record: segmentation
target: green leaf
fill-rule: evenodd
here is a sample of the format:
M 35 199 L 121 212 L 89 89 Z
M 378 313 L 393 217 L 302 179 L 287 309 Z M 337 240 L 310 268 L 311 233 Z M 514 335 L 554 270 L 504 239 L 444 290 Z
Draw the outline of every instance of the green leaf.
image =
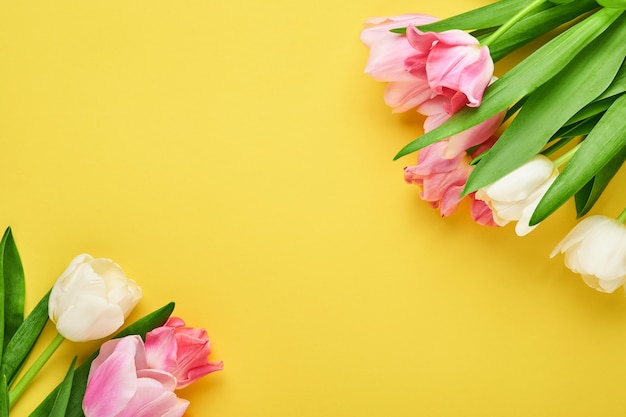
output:
M 490 54 L 495 63 L 510 53 L 531 41 L 548 32 L 582 15 L 587 12 L 597 8 L 597 3 L 593 0 L 577 0 L 541 11 L 530 15 L 514 25 L 499 38 L 489 46 Z
M 423 31 L 434 31 L 438 32 L 455 29 L 466 30 L 472 30 L 490 28 L 502 25 L 506 22 L 518 12 L 525 8 L 529 2 L 528 0 L 503 0 L 439 21 L 418 27 Z M 538 10 L 540 10 L 554 6 L 547 2 Z
M 581 109 L 581 110 L 571 117 L 564 125 L 564 127 L 570 126 L 581 121 L 585 120 L 597 115 L 605 112 L 613 103 L 619 96 L 615 95 L 604 99 L 598 100 L 597 99 Z
M 553 139 L 558 138 L 569 138 L 579 136 L 584 136 L 588 135 L 602 117 L 604 113 L 600 113 L 589 118 L 564 127 L 560 129 L 554 136 L 553 134 Z
M 468 178 L 464 193 L 466 194 L 492 183 L 522 165 L 540 152 L 552 137 L 571 117 L 601 94 L 608 87 L 622 65 L 626 51 L 626 14 L 572 60 L 570 64 L 555 77 L 540 87 L 530 95 L 520 111 L 495 144 L 481 160 Z
M 3 331 L 0 349 L 0 357 L 8 342 L 22 322 L 24 315 L 25 284 L 24 279 L 24 273 L 18 251 L 10 228 L 7 228 L 0 244 L 0 298 L 2 298 L 2 312 L 0 312 L 2 326 L 0 327 Z
M 576 209 L 578 218 L 584 216 L 592 208 L 608 185 L 610 181 L 619 170 L 626 159 L 626 147 L 624 147 L 621 152 L 616 155 L 612 160 L 597 173 L 595 177 L 586 184 L 575 196 Z
M 614 79 L 610 86 L 603 94 L 599 96 L 596 100 L 602 100 L 606 98 L 621 94 L 626 92 L 626 61 L 620 69 L 620 70 Z
M 611 8 L 623 9 L 626 8 L 626 0 L 597 0 L 597 4 L 598 3 L 604 7 Z
M 64 379 L 60 385 L 54 404 L 48 416 L 49 417 L 65 417 L 67 409 L 71 391 L 75 371 L 74 369 L 76 362 L 77 357 L 74 357 L 72 361 Z
M 83 417 L 82 406 L 82 401 L 85 391 L 91 362 L 97 357 L 99 351 L 96 351 L 76 369 L 69 400 L 65 416 L 70 417 Z M 157 327 L 162 326 L 167 320 L 173 311 L 175 304 L 172 302 L 159 309 L 132 324 L 114 336 L 114 338 L 119 338 L 135 334 L 145 338 L 145 334 Z M 49 409 L 53 404 L 60 386 L 57 386 L 41 403 L 30 415 L 30 417 L 46 417 Z
M 551 214 L 582 188 L 604 167 L 611 162 L 616 155 L 620 154 L 626 146 L 626 95 L 619 98 L 607 111 L 587 137 L 581 144 L 578 150 L 548 190 L 539 203 L 530 221 L 530 226 L 539 223 Z
M 614 21 L 620 16 L 621 11 L 613 9 L 602 9 L 551 40 L 521 62 L 486 89 L 481 106 L 474 108 L 466 108 L 455 114 L 445 123 L 408 144 L 393 159 L 397 159 L 431 144 L 459 133 L 505 110 L 511 105 L 535 90 L 541 85 L 555 76 L 583 49 L 605 30 Z
M 11 385 L 33 348 L 48 319 L 48 302 L 50 290 L 39 302 L 23 322 L 9 342 L 5 350 L 0 367 L 0 374 L 6 375 L 8 384 Z
M 9 417 L 9 400 L 7 380 L 6 375 L 2 375 L 0 379 L 0 417 Z

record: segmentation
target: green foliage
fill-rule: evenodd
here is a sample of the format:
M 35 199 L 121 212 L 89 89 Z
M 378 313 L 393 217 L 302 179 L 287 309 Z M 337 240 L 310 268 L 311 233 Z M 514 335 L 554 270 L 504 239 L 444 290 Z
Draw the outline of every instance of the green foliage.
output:
M 39 302 L 23 322 L 9 342 L 5 350 L 0 367 L 0 374 L 5 375 L 10 386 L 26 360 L 48 320 L 48 301 L 50 293 L 49 291 Z
M 626 0 L 597 0 L 597 3 L 604 7 L 611 8 L 623 9 L 626 8 Z
M 598 172 L 580 191 L 575 194 L 575 202 L 577 214 L 577 217 L 581 217 L 588 213 L 600 196 L 611 180 L 621 167 L 626 159 L 626 145 L 622 150 L 611 159 L 608 164 L 601 168 Z
M 17 248 L 14 241 L 11 229 L 7 228 L 0 244 L 0 329 L 2 329 L 0 348 L 0 356 L 11 338 L 23 321 L 24 313 L 25 286 L 23 269 Z
M 578 150 L 546 193 L 537 207 L 531 219 L 530 225 L 536 224 L 542 221 L 575 194 L 583 189 L 605 166 L 608 172 L 601 174 L 600 187 L 605 180 L 601 176 L 609 176 L 612 170 L 616 169 L 616 165 L 622 166 L 626 144 L 626 95 L 621 95 L 606 112 L 591 131 Z M 585 204 L 579 204 L 584 210 L 591 200 L 593 188 L 588 194 Z
M 8 392 L 7 379 L 5 375 L 0 376 L 0 417 L 9 417 L 9 397 Z
M 76 356 L 72 361 L 64 379 L 60 385 L 59 389 L 52 408 L 48 416 L 49 417 L 65 417 L 70 397 L 71 391 L 75 370 Z
M 620 18 L 607 30 L 573 59 L 560 73 L 541 86 L 528 97 L 523 107 L 503 134 L 476 166 L 469 178 L 465 190 L 465 194 L 474 191 L 495 181 L 525 163 L 542 150 L 555 133 L 575 115 L 608 88 L 618 72 L 626 54 L 626 29 L 625 18 Z

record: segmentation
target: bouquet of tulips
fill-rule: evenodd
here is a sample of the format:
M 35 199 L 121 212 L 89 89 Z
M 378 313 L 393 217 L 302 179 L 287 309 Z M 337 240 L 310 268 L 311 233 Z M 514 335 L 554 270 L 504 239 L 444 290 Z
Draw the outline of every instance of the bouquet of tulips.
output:
M 401 149 L 396 158 L 418 151 L 417 163 L 404 169 L 405 180 L 421 187 L 420 197 L 446 216 L 453 213 L 462 199 L 469 198 L 472 218 L 481 225 L 500 226 L 515 221 L 517 235 L 525 235 L 572 198 L 579 218 L 588 213 L 622 165 L 626 156 L 626 0 L 503 0 L 442 20 L 428 15 L 414 14 L 368 19 L 360 39 L 371 50 L 365 72 L 376 80 L 388 83 L 384 95 L 385 102 L 397 113 L 414 109 L 425 116 L 424 134 Z M 613 292 L 626 281 L 626 216 L 625 210 L 615 218 L 598 215 L 587 216 L 557 245 L 551 256 L 564 252 L 566 266 L 580 274 L 588 285 L 602 292 Z M 494 63 L 544 34 L 549 39 L 499 77 L 494 76 Z
M 101 345 L 100 349 L 76 368 L 76 357 L 69 365 L 67 373 L 57 388 L 52 391 L 29 416 L 34 417 L 86 416 L 90 417 L 183 416 L 190 402 L 179 398 L 174 391 L 185 387 L 208 373 L 222 369 L 222 363 L 209 362 L 210 344 L 205 330 L 187 327 L 181 318 L 170 317 L 175 305 L 170 303 L 132 324 Z M 0 244 L 0 416 L 8 416 L 12 407 L 63 341 L 82 342 L 106 338 L 119 329 L 142 296 L 142 290 L 133 280 L 126 277 L 119 265 L 108 259 L 96 258 L 83 254 L 74 258 L 49 292 L 45 295 L 28 316 L 24 319 L 24 301 L 25 285 L 23 268 L 11 231 L 7 229 Z M 20 372 L 48 320 L 54 323 L 58 333 L 41 354 L 22 374 Z

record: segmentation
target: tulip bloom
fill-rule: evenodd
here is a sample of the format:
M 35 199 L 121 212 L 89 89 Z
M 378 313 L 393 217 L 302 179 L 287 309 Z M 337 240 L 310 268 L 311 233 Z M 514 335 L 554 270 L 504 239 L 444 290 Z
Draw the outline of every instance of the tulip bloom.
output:
M 392 108 L 394 113 L 407 111 L 418 106 L 433 96 L 432 90 L 426 82 L 411 75 L 405 68 L 405 60 L 415 52 L 408 42 L 406 36 L 390 32 L 391 29 L 424 25 L 439 20 L 429 15 L 417 14 L 408 14 L 399 16 L 372 18 L 365 21 L 365 28 L 361 33 L 361 40 L 371 51 L 364 71 L 377 81 L 388 82 L 384 95 L 384 102 Z
M 461 200 L 461 194 L 472 169 L 469 164 L 470 160 L 469 156 L 464 153 L 449 159 L 442 157 L 448 145 L 445 141 L 440 141 L 424 148 L 419 152 L 417 165 L 404 168 L 404 177 L 406 182 L 416 184 L 422 188 L 420 195 L 421 199 L 428 202 L 432 208 L 438 208 L 443 216 L 449 216 L 455 211 Z
M 501 112 L 484 121 L 459 133 L 448 138 L 446 149 L 443 154 L 443 158 L 453 158 L 465 152 L 469 149 L 480 145 L 480 148 L 472 154 L 473 158 L 491 147 L 497 138 L 494 135 L 504 119 L 506 112 Z M 424 132 L 426 133 L 440 126 L 452 116 L 448 111 L 451 105 L 451 98 L 441 95 L 424 102 L 419 106 L 418 111 L 427 116 L 424 125 Z
M 173 375 L 177 380 L 176 389 L 183 388 L 205 375 L 223 368 L 223 363 L 209 362 L 207 359 L 211 352 L 209 339 L 205 330 L 186 327 L 183 319 L 171 317 L 164 326 L 153 330 L 146 335 L 145 347 L 147 362 L 150 368 L 163 370 Z
M 391 29 L 404 28 L 424 25 L 439 20 L 432 16 L 421 14 L 407 14 L 398 16 L 370 18 L 364 23 L 365 29 L 361 32 L 360 39 L 371 51 L 364 72 L 379 81 L 390 82 L 408 80 L 414 80 L 413 76 L 405 70 L 405 59 L 415 52 L 408 42 L 406 36 L 390 32 Z
M 422 32 L 415 27 L 437 21 L 433 16 L 414 14 L 370 19 L 365 23 L 366 27 L 361 34 L 361 40 L 370 50 L 370 55 L 364 72 L 379 81 L 389 83 L 385 92 L 385 102 L 396 112 L 403 112 L 421 105 L 438 96 L 443 96 L 447 101 L 446 108 L 447 114 L 453 114 L 466 105 L 474 107 L 480 104 L 484 90 L 490 83 L 494 67 L 487 47 L 481 47 L 475 38 L 463 31 L 453 30 L 439 33 L 431 32 Z M 389 31 L 395 28 L 407 28 L 406 35 L 395 34 Z
M 551 258 L 561 251 L 565 256 L 565 264 L 572 271 L 581 275 L 585 283 L 600 292 L 612 293 L 626 281 L 626 226 L 614 219 L 599 215 L 595 215 L 586 218 L 573 228 L 570 232 L 556 247 L 551 254 Z
M 407 71 L 416 77 L 426 81 L 435 94 L 440 95 L 452 93 L 449 113 L 454 113 L 464 106 L 476 107 L 480 105 L 484 91 L 491 81 L 493 75 L 494 65 L 487 46 L 481 46 L 477 39 L 462 30 L 451 30 L 439 33 L 433 32 L 423 32 L 414 27 L 409 27 L 406 33 L 408 42 L 414 49 L 416 53 L 406 59 L 405 63 Z
M 103 344 L 97 358 L 92 362 L 85 393 L 83 400 L 83 410 L 86 417 L 153 417 L 157 416 L 172 417 L 179 417 L 184 414 L 189 404 L 187 400 L 180 399 L 173 392 L 176 387 L 176 378 L 165 371 L 149 369 L 143 343 L 140 337 L 135 335 L 108 341 Z
M 520 237 L 529 233 L 537 226 L 529 226 L 530 219 L 539 202 L 558 175 L 558 170 L 550 159 L 542 155 L 537 155 L 525 164 L 491 184 L 480 189 L 476 193 L 476 198 L 484 201 L 491 208 L 495 223 L 502 226 L 512 221 L 517 221 L 516 232 Z
M 50 319 L 56 324 L 57 331 L 68 340 L 79 342 L 99 339 L 108 336 L 120 328 L 127 317 L 140 299 L 142 294 L 141 289 L 134 281 L 126 277 L 119 265 L 108 259 L 97 258 L 84 254 L 73 259 L 70 264 L 53 286 L 50 296 L 48 307 Z

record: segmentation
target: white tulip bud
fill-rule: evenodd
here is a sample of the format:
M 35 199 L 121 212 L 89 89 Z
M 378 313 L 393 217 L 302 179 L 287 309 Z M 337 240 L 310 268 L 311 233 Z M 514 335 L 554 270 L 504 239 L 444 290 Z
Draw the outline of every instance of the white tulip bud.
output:
M 108 259 L 97 258 L 84 254 L 74 258 L 52 288 L 48 305 L 49 317 L 56 325 L 58 332 L 68 340 L 79 342 L 99 339 L 110 335 L 122 326 L 126 318 L 141 298 L 142 294 L 141 288 L 132 280 L 126 277 L 120 266 Z

